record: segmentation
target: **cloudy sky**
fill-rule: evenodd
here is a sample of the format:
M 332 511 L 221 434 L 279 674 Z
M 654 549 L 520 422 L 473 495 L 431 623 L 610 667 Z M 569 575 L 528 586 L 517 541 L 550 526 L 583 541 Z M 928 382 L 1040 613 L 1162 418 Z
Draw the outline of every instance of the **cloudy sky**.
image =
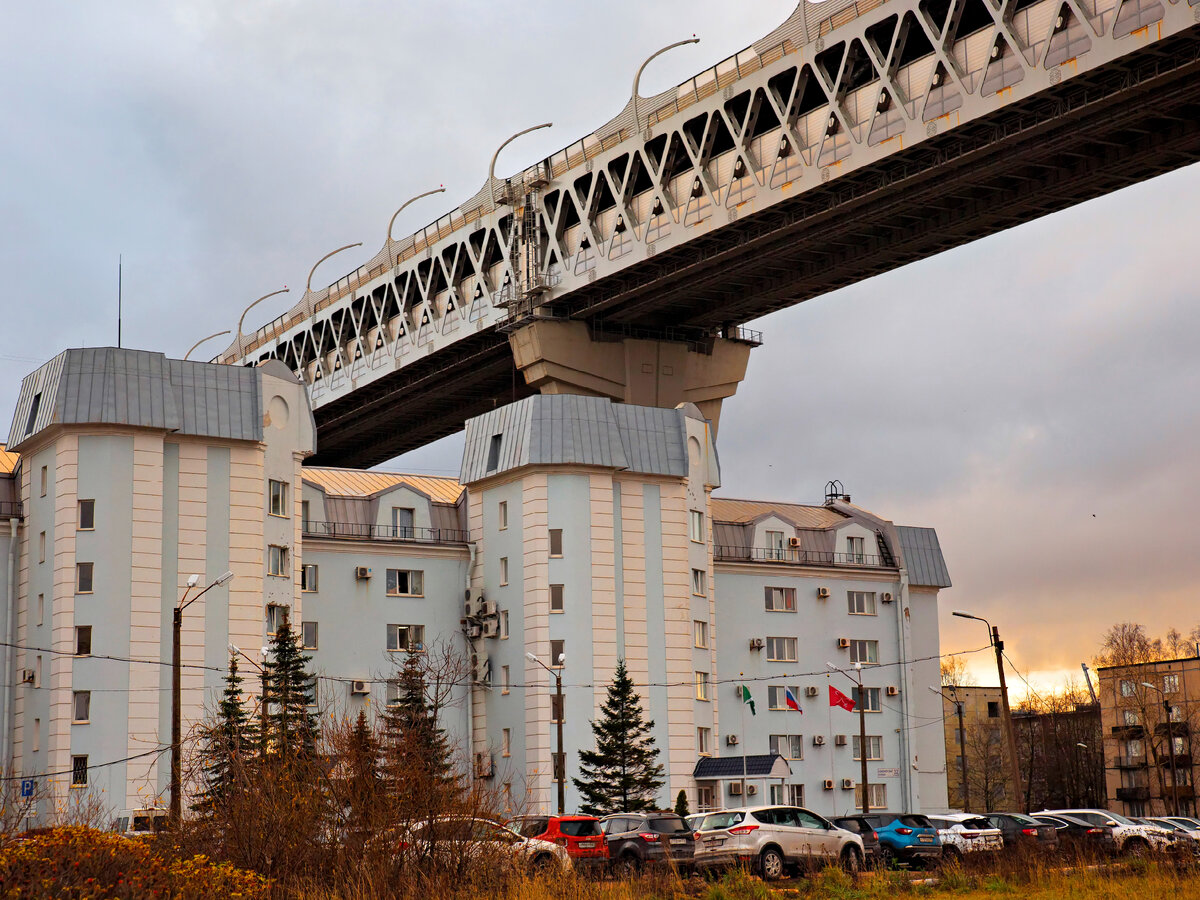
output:
M 512 172 L 591 131 L 624 107 L 638 63 L 660 46 L 696 33 L 702 43 L 663 56 L 643 77 L 643 94 L 655 93 L 751 43 L 787 17 L 789 0 L 734 4 L 712 0 L 613 0 L 605 5 L 531 0 L 519 4 L 187 0 L 74 4 L 10 4 L 0 39 L 0 107 L 6 111 L 0 146 L 0 310 L 0 419 L 6 432 L 21 375 L 65 347 L 115 344 L 117 258 L 124 254 L 125 344 L 180 355 L 198 338 L 231 327 L 250 300 L 286 284 L 300 292 L 311 264 L 335 246 L 363 240 L 361 259 L 349 252 L 321 269 L 314 283 L 325 284 L 376 252 L 394 208 L 416 193 L 444 183 L 447 193 L 409 208 L 396 233 L 418 228 L 479 190 L 494 146 L 519 128 L 551 118 L 556 127 L 524 138 L 501 157 L 500 173 Z M 967 608 L 998 623 L 1021 670 L 1046 685 L 1090 656 L 1107 624 L 1133 618 L 1155 631 L 1196 625 L 1200 566 L 1192 517 L 1200 505 L 1200 366 L 1195 237 L 1200 230 L 1200 168 L 1193 167 L 762 319 L 766 344 L 754 352 L 746 382 L 723 412 L 720 442 L 727 495 L 819 502 L 826 480 L 840 478 L 856 501 L 900 523 L 936 526 L 956 585 L 943 595 L 943 647 L 958 650 L 983 644 L 983 625 L 950 618 L 950 609 Z M 456 474 L 460 442 L 450 437 L 393 465 Z M 252 312 L 247 331 L 280 314 L 294 296 Z M 990 677 L 986 657 L 972 660 L 981 680 Z

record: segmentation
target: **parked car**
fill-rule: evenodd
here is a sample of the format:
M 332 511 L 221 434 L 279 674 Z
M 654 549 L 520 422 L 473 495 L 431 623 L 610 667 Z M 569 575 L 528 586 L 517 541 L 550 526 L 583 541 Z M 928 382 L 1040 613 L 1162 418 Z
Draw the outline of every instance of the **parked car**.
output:
M 766 881 L 780 878 L 790 869 L 835 863 L 852 872 L 860 870 L 865 856 L 862 837 L 839 827 L 815 813 L 799 807 L 770 806 L 727 810 L 706 816 L 698 833 L 696 863 L 699 868 L 744 863 L 752 864 Z
M 1181 825 L 1164 818 L 1156 817 L 1140 817 L 1133 820 L 1148 827 L 1159 828 L 1166 831 L 1172 842 L 1171 849 L 1185 855 L 1200 856 L 1200 842 L 1197 838 L 1198 833 L 1192 831 Z
M 878 834 L 881 845 L 881 851 L 884 864 L 904 863 L 917 868 L 935 864 L 941 859 L 942 849 L 937 831 L 924 815 L 913 814 L 873 813 L 865 817 Z
M 997 851 L 1003 849 L 1004 843 L 1002 832 L 983 817 L 970 814 L 949 814 L 942 816 L 932 816 L 926 817 L 937 830 L 942 846 L 942 861 L 954 861 L 966 854 Z
M 1200 820 L 1191 817 L 1177 816 L 1167 816 L 1166 819 L 1180 825 L 1186 829 L 1196 832 L 1200 837 Z
M 113 830 L 127 837 L 143 837 L 152 835 L 165 830 L 169 827 L 168 814 L 166 810 L 158 808 L 144 808 L 125 812 L 115 820 Z
M 608 854 L 612 865 L 617 871 L 629 874 L 638 871 L 648 864 L 665 863 L 691 869 L 695 853 L 695 834 L 680 816 L 674 813 L 638 812 L 612 814 L 601 819 L 600 823 L 606 837 Z
M 574 863 L 578 866 L 606 865 L 608 861 L 607 842 L 598 817 L 579 815 L 558 816 L 520 816 L 507 823 L 508 827 L 524 837 L 546 841 L 565 848 Z
M 557 868 L 565 872 L 573 867 L 566 848 L 544 840 L 526 837 L 496 822 L 478 817 L 445 816 L 420 823 L 409 832 L 401 843 L 401 851 L 405 858 L 417 863 L 428 863 L 451 869 L 459 867 L 464 861 L 483 859 L 530 870 Z
M 870 823 L 862 816 L 846 816 L 833 819 L 833 823 L 837 826 L 859 836 L 862 840 L 866 866 L 875 867 L 882 863 L 882 854 L 881 845 L 878 834 Z
M 1032 818 L 1043 825 L 1053 827 L 1057 835 L 1059 848 L 1065 851 L 1082 852 L 1088 855 L 1110 855 L 1118 852 L 1113 826 L 1097 825 L 1068 814 L 1057 813 L 1053 815 L 1045 814 L 1035 814 Z
M 1097 826 L 1104 826 L 1112 828 L 1117 850 L 1121 854 L 1142 855 L 1151 851 L 1165 851 L 1170 848 L 1171 840 L 1167 832 L 1159 828 L 1141 825 L 1122 815 L 1101 809 L 1084 809 L 1043 810 L 1040 814 L 1052 815 L 1065 814 Z
M 694 832 L 699 831 L 701 822 L 702 822 L 708 813 L 697 813 L 686 816 L 685 820 L 689 828 Z
M 1058 848 L 1059 838 L 1055 826 L 1039 822 L 1030 816 L 1018 813 L 992 812 L 985 815 L 990 824 L 1001 831 L 1005 847 L 1010 848 L 1021 846 L 1041 850 L 1054 850 Z

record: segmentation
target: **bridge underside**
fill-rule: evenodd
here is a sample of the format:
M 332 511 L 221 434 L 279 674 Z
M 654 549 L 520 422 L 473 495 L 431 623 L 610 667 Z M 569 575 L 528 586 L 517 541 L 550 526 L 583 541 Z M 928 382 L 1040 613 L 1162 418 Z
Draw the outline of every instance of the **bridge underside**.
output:
M 1200 160 L 1200 37 L 1193 28 L 1029 98 L 725 226 L 721 233 L 699 238 L 555 300 L 542 314 L 585 321 L 600 329 L 638 328 L 642 335 L 710 335 L 716 328 L 754 318 Z M 515 366 L 507 334 L 488 330 L 461 341 L 452 350 L 415 363 L 316 411 L 319 450 L 312 464 L 370 466 L 461 429 L 464 419 L 531 393 Z

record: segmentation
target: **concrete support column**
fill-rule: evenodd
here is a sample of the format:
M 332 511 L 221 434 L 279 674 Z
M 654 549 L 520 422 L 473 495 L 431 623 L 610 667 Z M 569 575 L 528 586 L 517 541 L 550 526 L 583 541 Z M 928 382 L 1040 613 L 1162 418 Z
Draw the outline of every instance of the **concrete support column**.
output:
M 516 364 L 530 386 L 544 394 L 575 394 L 607 397 L 630 404 L 671 408 L 685 402 L 694 403 L 717 430 L 722 400 L 733 395 L 745 375 L 752 343 L 715 337 L 709 352 L 702 352 L 685 342 L 621 337 L 593 339 L 585 323 L 576 321 L 536 320 L 510 333 L 509 339 Z

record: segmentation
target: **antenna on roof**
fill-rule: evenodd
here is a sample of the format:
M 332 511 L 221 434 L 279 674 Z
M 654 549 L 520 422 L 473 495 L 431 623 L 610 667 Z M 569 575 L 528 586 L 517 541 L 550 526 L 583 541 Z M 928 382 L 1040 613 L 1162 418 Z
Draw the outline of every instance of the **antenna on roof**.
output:
M 118 280 L 118 339 L 117 345 L 120 349 L 122 345 L 122 292 L 123 258 L 119 253 Z

